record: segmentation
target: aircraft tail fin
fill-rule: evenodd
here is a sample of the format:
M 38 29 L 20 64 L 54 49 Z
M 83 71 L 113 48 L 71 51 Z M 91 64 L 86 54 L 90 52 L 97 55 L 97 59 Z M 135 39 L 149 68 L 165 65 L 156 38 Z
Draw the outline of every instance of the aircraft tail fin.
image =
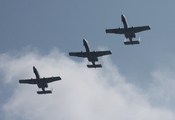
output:
M 38 94 L 51 94 L 53 92 L 50 90 L 46 90 L 48 91 L 37 91 Z
M 124 44 L 127 45 L 128 45 L 140 44 L 140 39 L 139 37 L 138 41 L 128 41 L 124 40 Z
M 88 68 L 101 68 L 103 66 L 100 64 L 97 64 L 93 65 L 87 65 Z

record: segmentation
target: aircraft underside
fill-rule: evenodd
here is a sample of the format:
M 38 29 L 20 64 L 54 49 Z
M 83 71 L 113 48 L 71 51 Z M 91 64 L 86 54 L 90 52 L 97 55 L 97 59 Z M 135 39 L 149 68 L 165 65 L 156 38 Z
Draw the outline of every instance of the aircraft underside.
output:
M 44 89 L 49 87 L 48 86 L 46 83 L 42 84 L 43 85 L 39 84 L 38 87 L 42 89 L 41 91 L 37 91 L 38 94 L 49 94 L 53 92 L 50 90 L 46 90 Z
M 46 83 L 38 83 L 37 86 L 38 84 L 38 88 L 48 88 L 48 84 Z
M 128 33 L 130 32 L 124 34 L 126 38 L 135 38 L 136 37 L 135 33 Z
M 129 45 L 140 44 L 140 38 L 139 40 L 135 40 L 131 39 L 136 37 L 135 33 L 126 33 L 124 34 L 126 39 L 127 38 L 129 38 L 129 40 L 128 42 L 125 38 L 124 42 L 125 45 Z
M 39 86 L 37 87 L 43 89 L 41 91 L 37 91 L 38 94 L 48 94 L 53 92 L 50 90 L 45 90 L 45 88 L 48 88 L 48 83 L 60 80 L 62 79 L 58 76 L 56 77 L 51 76 L 53 77 L 48 77 L 44 78 L 46 77 L 40 78 L 40 77 L 38 72 L 36 68 L 35 67 L 34 65 L 33 67 L 33 71 L 36 77 L 36 79 L 31 79 L 33 78 L 29 79 L 23 79 L 19 80 L 19 83 L 22 84 L 33 84 Z
M 91 64 L 93 65 L 87 65 L 88 68 L 101 68 L 103 66 L 100 64 L 95 64 L 95 62 L 99 60 L 98 59 L 97 57 L 92 57 L 94 58 L 88 58 L 88 61 L 93 63 Z
M 95 62 L 98 61 L 98 58 L 96 57 L 88 57 L 88 61 L 90 62 L 94 62 L 93 61 Z

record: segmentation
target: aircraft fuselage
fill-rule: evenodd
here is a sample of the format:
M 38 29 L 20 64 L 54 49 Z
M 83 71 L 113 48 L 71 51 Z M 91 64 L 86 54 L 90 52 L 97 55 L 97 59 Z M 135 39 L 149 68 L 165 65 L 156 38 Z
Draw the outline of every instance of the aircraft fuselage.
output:
M 44 92 L 46 90 L 43 88 L 47 88 L 48 86 L 49 85 L 42 80 L 40 80 L 40 77 L 38 72 L 36 68 L 35 67 L 34 65 L 33 67 L 33 71 L 36 77 L 37 83 L 37 85 L 38 87 L 43 89 Z
M 135 33 L 130 30 L 129 27 L 129 26 L 126 19 L 124 15 L 122 13 L 121 17 L 121 21 L 122 20 L 125 32 L 125 34 L 124 32 L 125 37 L 130 39 L 131 42 L 133 40 L 131 39 L 136 37 Z
M 123 23 L 124 27 L 124 29 L 128 29 L 128 26 L 127 21 L 124 15 L 121 15 L 121 19 Z
M 85 47 L 87 53 L 90 53 L 90 48 L 86 39 L 83 39 L 83 43 Z
M 99 59 L 95 56 L 92 56 L 90 53 L 90 48 L 88 44 L 87 40 L 83 39 L 83 43 L 85 47 L 87 53 L 87 57 L 88 61 L 92 62 L 94 65 L 96 60 L 97 62 L 98 60 Z
M 37 80 L 41 79 L 40 78 L 39 74 L 36 68 L 35 67 L 34 65 L 33 67 L 33 71 L 35 75 Z

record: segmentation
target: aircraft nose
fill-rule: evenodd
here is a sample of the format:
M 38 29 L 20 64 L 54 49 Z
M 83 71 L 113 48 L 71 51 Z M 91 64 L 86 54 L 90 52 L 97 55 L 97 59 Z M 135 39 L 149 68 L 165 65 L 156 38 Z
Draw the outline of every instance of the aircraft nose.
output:
M 123 13 L 121 16 L 122 20 L 124 17 Z
M 34 72 L 36 69 L 34 65 L 33 68 Z
M 88 41 L 85 39 L 83 39 L 83 43 L 86 43 Z

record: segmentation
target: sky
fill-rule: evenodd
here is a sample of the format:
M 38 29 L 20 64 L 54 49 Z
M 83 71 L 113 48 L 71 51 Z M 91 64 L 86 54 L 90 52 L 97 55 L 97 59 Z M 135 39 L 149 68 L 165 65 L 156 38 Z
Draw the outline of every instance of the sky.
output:
M 149 0 L 145 1 L 135 0 L 131 1 L 121 0 L 117 1 L 113 0 L 108 1 L 102 0 L 101 1 L 83 0 L 70 1 L 56 0 L 49 1 L 45 0 L 24 0 L 26 1 L 18 0 L 1 0 L 0 3 L 0 60 L 0 120 L 7 120 L 11 119 L 16 120 L 46 120 L 50 119 L 65 120 L 114 120 L 118 119 L 123 120 L 175 120 L 175 104 L 174 106 L 175 96 L 175 58 L 174 37 L 175 26 L 174 22 L 175 18 L 174 12 L 175 10 L 174 6 L 175 2 L 172 0 L 165 1 L 161 0 L 159 2 Z M 105 34 L 105 29 L 123 27 L 121 20 L 121 14 L 125 15 L 129 26 L 138 26 L 149 25 L 152 30 L 137 33 L 135 40 L 141 39 L 140 45 L 124 45 L 124 35 L 110 34 Z M 103 67 L 98 69 L 90 69 L 85 66 L 89 63 L 87 59 L 72 57 L 69 56 L 68 52 L 76 52 L 85 51 L 83 44 L 83 39 L 87 39 L 92 51 L 101 50 L 112 50 L 112 55 L 100 57 L 98 63 L 101 63 Z M 35 78 L 32 68 L 34 65 L 37 69 L 41 77 L 60 76 L 62 80 L 48 84 L 53 93 L 49 95 L 39 95 L 35 92 L 39 90 L 36 85 L 25 85 L 19 84 L 19 79 Z

